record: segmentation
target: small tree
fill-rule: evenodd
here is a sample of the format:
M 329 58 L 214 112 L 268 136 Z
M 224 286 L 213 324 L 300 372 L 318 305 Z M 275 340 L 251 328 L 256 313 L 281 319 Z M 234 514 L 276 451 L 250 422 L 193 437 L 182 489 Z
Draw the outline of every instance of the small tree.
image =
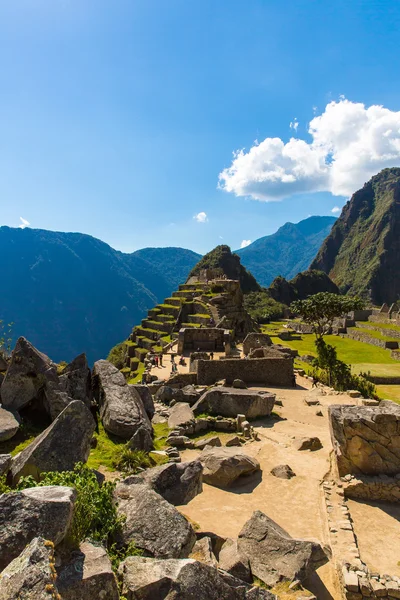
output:
M 7 356 L 11 354 L 12 332 L 12 328 L 14 324 L 13 323 L 5 324 L 3 320 L 0 320 L 0 354 Z
M 296 301 L 291 304 L 291 310 L 301 317 L 302 321 L 311 325 L 317 339 L 322 339 L 323 337 L 332 326 L 334 319 L 345 315 L 352 310 L 359 310 L 364 308 L 364 302 L 357 297 L 341 296 L 333 293 L 325 292 L 321 292 L 302 300 Z

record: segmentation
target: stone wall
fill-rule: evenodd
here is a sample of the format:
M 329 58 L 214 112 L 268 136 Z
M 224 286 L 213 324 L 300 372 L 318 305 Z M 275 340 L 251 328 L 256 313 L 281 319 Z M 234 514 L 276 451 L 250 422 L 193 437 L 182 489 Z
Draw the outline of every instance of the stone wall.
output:
M 369 344 L 387 349 L 398 349 L 398 342 L 392 341 L 387 341 L 383 340 L 370 336 L 362 331 L 358 332 L 358 331 L 347 331 L 347 337 L 348 337 L 357 341 L 365 342 Z
M 182 354 L 186 351 L 206 351 L 210 352 L 213 351 L 224 352 L 226 344 L 230 350 L 230 334 L 229 330 L 214 328 L 198 327 L 200 328 L 184 328 L 180 329 L 178 339 L 178 354 Z
M 270 336 L 267 334 L 253 332 L 248 334 L 245 339 L 243 343 L 243 353 L 247 356 L 254 348 L 261 348 L 271 346 L 272 342 Z
M 306 334 L 313 333 L 313 329 L 312 326 L 306 323 L 296 322 L 298 321 L 292 321 L 290 324 L 290 328 L 294 331 L 298 333 L 302 333 Z
M 343 490 L 346 497 L 356 499 L 379 501 L 384 501 L 396 504 L 400 502 L 400 474 L 395 477 L 381 476 L 371 477 L 358 475 L 357 477 L 350 475 L 344 476 L 343 486 Z
M 294 380 L 293 359 L 289 357 L 276 358 L 232 359 L 207 361 L 201 360 L 197 360 L 197 383 L 200 385 L 210 385 L 221 379 L 225 379 L 228 384 L 232 383 L 234 379 L 240 379 L 247 383 L 256 383 L 289 387 L 293 385 Z

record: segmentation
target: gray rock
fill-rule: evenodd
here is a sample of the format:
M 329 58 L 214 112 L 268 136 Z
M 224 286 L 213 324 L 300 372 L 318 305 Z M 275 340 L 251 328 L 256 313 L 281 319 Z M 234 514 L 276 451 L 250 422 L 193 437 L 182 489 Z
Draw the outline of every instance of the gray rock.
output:
M 17 418 L 16 414 L 4 409 L 0 407 L 0 443 L 10 439 L 17 433 L 20 425 L 19 421 Z
M 8 367 L 8 363 L 5 355 L 1 352 L 0 353 L 0 372 L 2 372 L 6 371 Z
M 48 381 L 52 381 L 56 386 L 58 382 L 57 369 L 55 364 L 44 354 L 40 352 L 29 342 L 24 337 L 20 337 L 17 341 L 8 369 L 1 388 L 1 396 L 3 408 L 13 411 L 18 411 L 33 401 L 44 397 Z
M 58 386 L 61 392 L 64 392 L 69 397 L 76 400 L 80 400 L 90 407 L 92 395 L 91 382 L 91 374 L 85 353 L 82 353 L 75 358 L 72 362 L 68 364 L 59 379 Z
M 248 558 L 240 553 L 238 549 L 237 540 L 228 538 L 221 548 L 218 559 L 219 567 L 225 571 L 243 581 L 250 583 L 253 581 Z
M 260 511 L 255 511 L 252 516 L 240 532 L 238 540 L 238 549 L 241 554 L 248 557 L 252 574 L 268 585 L 272 587 L 281 581 L 290 581 L 298 580 L 302 582 L 316 569 L 328 562 L 328 557 L 319 543 L 291 538 L 289 534 L 266 515 Z
M 296 474 L 293 471 L 289 465 L 278 465 L 271 470 L 271 474 L 275 476 L 276 477 L 283 479 L 289 479 L 294 478 Z
M 167 439 L 167 443 L 171 446 L 178 448 L 180 448 L 184 447 L 189 443 L 192 441 L 186 436 L 170 435 Z
M 248 418 L 266 417 L 270 415 L 273 409 L 275 399 L 275 395 L 268 392 L 249 390 L 244 390 L 220 386 L 206 391 L 200 398 L 193 407 L 193 411 L 195 415 L 206 413 L 211 415 L 229 417 L 235 417 L 239 414 L 243 414 Z
M 218 436 L 215 436 L 211 437 L 202 439 L 195 443 L 195 448 L 198 449 L 203 450 L 206 446 L 217 447 L 221 447 L 222 445 L 220 438 Z
M 160 387 L 157 391 L 154 397 L 154 401 L 166 404 L 169 404 L 172 400 L 181 401 L 183 400 L 183 394 L 181 390 L 170 387 L 165 385 Z
M 355 406 L 333 405 L 329 407 L 329 416 L 332 442 L 338 466 L 339 475 L 354 474 L 377 475 L 384 474 L 392 476 L 400 474 L 400 406 L 392 402 L 383 401 L 377 406 Z
M 271 337 L 267 334 L 257 333 L 258 332 L 253 332 L 248 334 L 244 340 L 243 345 L 243 351 L 245 355 L 248 355 L 253 349 L 258 348 L 267 347 L 272 345 Z
M 322 448 L 322 444 L 318 437 L 305 437 L 294 441 L 293 446 L 296 450 L 301 451 L 308 450 L 312 451 L 316 451 Z
M 131 387 L 135 389 L 138 393 L 141 399 L 146 413 L 150 420 L 152 420 L 155 413 L 154 401 L 151 393 L 147 385 L 137 384 L 127 384 Z
M 129 557 L 119 566 L 119 574 L 122 580 L 122 593 L 131 599 L 152 600 L 272 600 L 277 598 L 265 590 L 251 588 L 243 582 L 239 582 L 230 576 L 224 577 L 214 568 L 193 559 L 177 559 L 161 560 L 139 557 Z M 239 587 L 231 587 L 226 581 L 234 583 Z
M 138 483 L 128 484 L 122 482 L 117 485 L 115 492 L 115 497 L 118 503 L 118 513 L 125 516 L 120 542 L 127 543 L 134 541 L 137 547 L 143 550 L 148 554 L 158 558 L 182 558 L 188 556 L 196 540 L 196 536 L 192 527 L 185 517 L 178 512 L 175 507 L 165 500 L 147 485 Z
M 86 541 L 81 543 L 79 551 L 71 552 L 68 557 L 63 557 L 62 563 L 57 569 L 57 581 L 58 589 L 63 600 L 119 600 L 119 595 L 117 582 L 113 572 L 110 560 L 104 547 Z
M 240 437 L 236 436 L 234 436 L 234 437 L 228 440 L 227 441 L 225 445 L 227 447 L 241 446 L 242 444 L 242 440 Z
M 94 396 L 100 408 L 100 417 L 107 432 L 127 440 L 131 439 L 131 447 L 148 451 L 153 448 L 152 435 L 152 427 L 138 392 L 132 387 L 128 385 L 122 373 L 112 364 L 104 360 L 99 360 L 94 364 L 93 373 Z
M 193 385 L 187 385 L 180 390 L 182 394 L 182 400 L 180 401 L 186 402 L 191 406 L 195 404 L 200 397 L 202 393 L 202 392 L 198 391 Z
M 11 465 L 12 457 L 10 454 L 0 454 L 0 476 L 6 474 L 8 471 Z
M 204 536 L 196 541 L 195 545 L 193 547 L 190 557 L 191 558 L 209 566 L 216 568 L 218 567 L 218 563 L 213 552 L 212 547 L 212 541 L 210 537 Z
M 241 389 L 247 389 L 247 385 L 240 379 L 235 379 L 232 383 L 232 387 L 234 388 Z
M 198 494 L 202 492 L 202 476 L 203 468 L 201 463 L 197 460 L 189 462 L 185 462 L 178 464 L 174 463 L 170 463 L 149 469 L 138 477 L 142 481 L 148 485 L 157 493 L 162 496 L 165 500 L 174 505 L 183 505 L 188 503 Z M 129 479 L 124 482 L 130 482 Z
M 94 419 L 85 404 L 79 400 L 71 402 L 49 427 L 45 430 L 30 444 L 12 460 L 11 471 L 13 481 L 15 485 L 21 476 L 31 475 L 38 480 L 41 472 L 72 470 L 76 462 L 86 462 L 90 451 L 90 443 L 95 427 Z
M 37 537 L 30 542 L 28 546 L 24 547 L 22 551 L 0 574 L 0 600 L 49 600 L 56 597 L 58 593 L 57 585 L 54 579 L 53 554 L 53 547 L 42 537 Z
M 171 430 L 190 421 L 194 420 L 194 414 L 192 410 L 189 405 L 185 402 L 177 402 L 170 410 L 168 421 L 168 426 Z
M 0 569 L 4 568 L 21 553 L 24 548 L 36 537 L 41 536 L 57 544 L 65 537 L 71 523 L 76 495 L 76 491 L 72 488 L 61 486 L 46 486 L 26 489 L 21 492 L 14 492 L 0 495 Z
M 203 465 L 203 482 L 207 483 L 214 486 L 223 488 L 228 487 L 240 477 L 244 475 L 249 475 L 260 470 L 260 464 L 256 459 L 247 455 L 241 450 L 234 448 L 220 447 L 206 447 L 198 458 Z

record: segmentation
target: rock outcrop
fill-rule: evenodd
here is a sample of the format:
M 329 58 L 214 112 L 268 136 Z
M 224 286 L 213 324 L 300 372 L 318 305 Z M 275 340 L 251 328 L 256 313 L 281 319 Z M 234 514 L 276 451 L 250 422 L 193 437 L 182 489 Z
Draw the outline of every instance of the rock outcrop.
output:
M 329 416 L 332 442 L 340 475 L 353 474 L 378 475 L 384 474 L 393 476 L 400 473 L 400 406 L 392 402 L 385 401 L 374 407 L 333 405 L 329 407 Z
M 273 409 L 275 400 L 275 394 L 267 392 L 233 388 L 218 386 L 207 391 L 203 394 L 192 408 L 195 415 L 206 413 L 211 415 L 229 417 L 235 417 L 239 414 L 243 414 L 249 419 L 253 419 L 259 417 L 265 417 L 270 415 Z
M 157 493 L 170 503 L 174 505 L 184 505 L 188 503 L 197 495 L 202 492 L 202 477 L 203 467 L 199 460 L 180 463 L 171 463 L 152 468 L 145 471 L 139 478 L 153 489 Z M 129 482 L 129 478 L 124 481 Z
M 245 524 L 238 537 L 238 551 L 249 559 L 252 574 L 271 587 L 282 581 L 298 581 L 302 582 L 317 568 L 328 562 L 328 557 L 319 543 L 304 540 L 294 539 L 276 523 L 261 511 L 255 511 L 249 521 Z
M 88 408 L 79 399 L 70 403 L 48 428 L 36 437 L 34 441 L 21 452 L 13 458 L 11 469 L 13 483 L 17 482 L 21 476 L 31 475 L 38 480 L 41 472 L 72 470 L 77 462 L 86 462 L 89 455 L 91 439 L 95 428 L 95 422 Z
M 120 542 L 127 544 L 132 541 L 147 554 L 157 558 L 184 558 L 188 556 L 196 540 L 196 536 L 192 527 L 185 517 L 178 512 L 175 507 L 165 500 L 147 485 L 135 483 L 130 484 L 122 482 L 116 486 L 115 497 L 118 504 L 118 513 L 124 516 Z
M 72 488 L 61 486 L 46 486 L 26 489 L 21 492 L 14 492 L 0 495 L 0 569 L 4 568 L 24 550 L 25 546 L 38 536 L 42 536 L 56 544 L 62 541 L 70 527 L 76 495 L 76 491 Z
M 217 487 L 226 488 L 233 484 L 239 477 L 252 474 L 260 470 L 260 464 L 256 459 L 247 455 L 241 450 L 234 447 L 206 447 L 200 455 L 199 460 L 202 464 L 204 468 L 203 473 L 203 480 L 204 482 Z
M 137 390 L 127 384 L 123 375 L 116 367 L 106 360 L 99 360 L 94 364 L 93 373 L 94 395 L 100 408 L 100 416 L 107 432 L 130 441 L 131 447 L 149 451 L 152 447 L 152 427 L 144 408 L 143 403 Z
M 237 578 L 243 581 L 250 583 L 253 581 L 248 558 L 244 555 L 240 553 L 236 540 L 228 538 L 220 550 L 218 560 L 220 568 Z
M 60 391 L 66 393 L 71 399 L 80 400 L 90 407 L 92 393 L 91 386 L 91 374 L 85 353 L 78 355 L 71 363 L 69 363 L 66 367 L 61 375 L 60 374 L 58 384 Z
M 8 471 L 11 465 L 12 460 L 12 456 L 9 454 L 0 454 L 0 476 L 6 474 Z
M 278 465 L 271 470 L 271 474 L 278 478 L 285 479 L 290 479 L 294 477 L 296 475 L 289 465 Z
M 117 582 L 113 572 L 110 560 L 104 547 L 100 545 L 95 545 L 87 541 L 80 544 L 79 551 L 73 551 L 67 558 L 63 557 L 61 564 L 57 569 L 57 584 L 62 600 L 95 600 L 99 599 L 110 600 L 119 600 L 119 595 Z
M 16 434 L 20 426 L 19 421 L 15 413 L 10 412 L 10 411 L 0 407 L 0 443 L 10 439 Z
M 151 393 L 147 385 L 137 384 L 127 384 L 132 388 L 138 393 L 141 399 L 146 413 L 151 421 L 155 413 L 154 401 Z
M 37 537 L 30 542 L 22 551 L 20 555 L 13 560 L 0 574 L 0 600 L 48 600 L 58 597 L 58 591 L 55 576 L 53 562 L 53 545 L 41 537 Z
M 177 402 L 170 410 L 168 421 L 168 428 L 173 429 L 190 421 L 194 421 L 194 414 L 188 403 L 184 402 Z

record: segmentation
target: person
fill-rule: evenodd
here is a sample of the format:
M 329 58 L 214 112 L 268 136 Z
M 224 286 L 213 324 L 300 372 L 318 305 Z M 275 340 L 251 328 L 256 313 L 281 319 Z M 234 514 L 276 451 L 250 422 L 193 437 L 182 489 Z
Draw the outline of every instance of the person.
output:
M 174 363 L 175 359 L 175 356 L 172 352 L 171 354 L 171 363 Z
M 163 356 L 162 353 L 160 353 L 159 358 L 159 363 L 160 367 L 163 367 L 162 360 L 163 360 Z
M 318 379 L 315 374 L 314 376 L 313 374 L 312 379 L 312 388 L 317 387 Z
M 212 350 L 210 353 L 210 360 L 213 360 L 214 356 L 214 352 Z
M 155 355 L 154 359 L 155 365 L 155 367 L 159 368 L 158 367 L 158 362 L 159 358 L 158 360 L 158 355 Z
M 151 384 L 152 380 L 151 374 L 150 371 L 147 371 L 146 374 L 146 382 L 147 384 Z
M 297 374 L 293 373 L 292 378 L 292 385 L 295 389 L 296 385 L 296 375 Z
M 179 362 L 180 365 L 185 365 L 185 361 L 184 356 L 181 356 Z
M 146 372 L 143 372 L 142 374 L 141 383 L 142 385 L 146 384 Z

